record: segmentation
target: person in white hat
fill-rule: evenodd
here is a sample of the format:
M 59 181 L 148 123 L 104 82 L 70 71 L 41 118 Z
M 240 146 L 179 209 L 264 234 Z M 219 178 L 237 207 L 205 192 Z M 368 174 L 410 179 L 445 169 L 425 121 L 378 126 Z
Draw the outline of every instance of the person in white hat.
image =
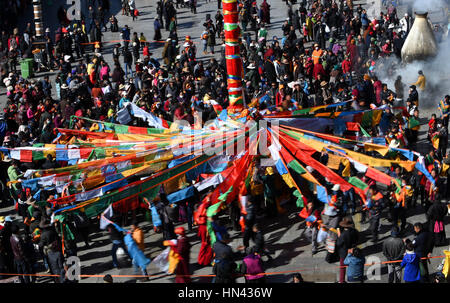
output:
M 411 19 L 407 13 L 405 13 L 404 17 L 398 22 L 400 22 L 401 30 L 407 34 L 408 34 L 411 28 Z
M 337 208 L 338 209 L 342 207 L 344 207 L 344 199 L 342 191 L 340 189 L 340 185 L 338 184 L 334 184 L 331 190 L 331 199 L 330 204 Z M 346 210 L 346 209 L 344 211 L 344 215 Z M 346 208 L 346 204 L 345 207 Z
M 253 70 L 254 68 L 255 70 L 255 66 L 253 62 L 251 62 L 247 67 L 247 69 Z

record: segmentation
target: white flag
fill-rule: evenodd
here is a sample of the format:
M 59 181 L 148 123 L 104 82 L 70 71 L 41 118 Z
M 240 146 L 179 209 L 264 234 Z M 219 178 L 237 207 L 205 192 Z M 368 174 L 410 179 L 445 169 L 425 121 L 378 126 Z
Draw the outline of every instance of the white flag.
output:
M 108 205 L 110 206 L 102 213 L 100 220 L 100 229 L 106 229 L 106 228 L 110 223 L 109 221 L 105 220 L 105 218 L 108 219 L 112 218 L 113 214 L 113 212 L 112 205 Z
M 168 273 L 169 267 L 169 262 L 168 258 L 169 258 L 170 247 L 167 247 L 166 249 L 153 260 L 153 264 L 154 264 L 162 271 Z

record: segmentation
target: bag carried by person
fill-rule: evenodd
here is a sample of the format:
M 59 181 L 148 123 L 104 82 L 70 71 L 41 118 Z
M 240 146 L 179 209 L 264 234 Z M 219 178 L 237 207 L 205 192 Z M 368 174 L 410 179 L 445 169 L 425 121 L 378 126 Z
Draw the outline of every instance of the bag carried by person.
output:
M 328 252 L 332 254 L 333 253 L 335 252 L 336 240 L 332 239 L 330 235 L 328 235 L 326 239 L 326 248 Z
M 325 260 L 328 263 L 334 263 L 338 261 L 339 261 L 339 256 L 337 252 L 333 253 L 327 252 L 327 254 Z
M 139 12 L 136 8 L 134 11 L 134 15 L 135 17 L 139 16 Z
M 324 229 L 320 228 L 317 235 L 317 242 L 320 243 L 326 240 L 328 236 L 328 234 Z
M 441 221 L 435 221 L 434 232 L 435 233 L 439 233 L 443 231 L 444 230 L 443 226 L 443 222 Z
M 336 248 L 336 241 L 329 233 L 326 240 L 326 244 L 327 254 L 325 260 L 328 263 L 334 263 L 338 261 L 339 261 L 339 255 L 335 248 Z

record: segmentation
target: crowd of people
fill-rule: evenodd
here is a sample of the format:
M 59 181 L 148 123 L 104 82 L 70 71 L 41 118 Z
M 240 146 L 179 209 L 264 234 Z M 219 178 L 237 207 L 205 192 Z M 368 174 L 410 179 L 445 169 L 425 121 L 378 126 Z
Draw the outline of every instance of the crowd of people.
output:
M 157 3 L 153 42 L 148 41 L 143 33 L 131 32 L 129 25 L 120 26 L 115 16 L 108 16 L 109 0 L 89 4 L 89 14 L 80 20 L 68 23 L 63 17 L 56 32 L 45 31 L 44 44 L 32 44 L 36 39 L 31 22 L 21 34 L 15 27 L 14 18 L 2 18 L 0 53 L 0 88 L 6 90 L 7 102 L 0 116 L 0 144 L 6 148 L 26 147 L 36 143 L 52 143 L 56 138 L 55 128 L 68 128 L 73 115 L 113 123 L 119 122 L 117 113 L 129 101 L 144 110 L 168 121 L 184 120 L 193 126 L 197 116 L 205 122 L 217 117 L 216 105 L 226 110 L 229 104 L 228 99 L 223 16 L 219 2 L 214 20 L 208 14 L 203 24 L 204 32 L 182 37 L 178 35 L 177 10 L 188 9 L 196 15 L 197 0 L 181 1 L 161 0 Z M 266 1 L 239 0 L 239 20 L 242 30 L 240 49 L 244 68 L 243 91 L 248 107 L 274 115 L 348 100 L 343 110 L 383 109 L 380 123 L 365 131 L 372 137 L 383 137 L 389 147 L 417 150 L 420 122 L 419 100 L 426 89 L 426 76 L 419 70 L 417 83 L 403 83 L 394 66 L 385 66 L 387 58 L 400 57 L 401 48 L 414 20 L 407 14 L 400 19 L 392 4 L 375 19 L 369 19 L 366 10 L 347 1 L 286 1 L 287 15 L 279 35 L 271 37 L 271 5 Z M 402 181 L 402 192 L 396 195 L 395 188 L 377 186 L 376 182 L 367 177 L 369 203 L 364 204 L 353 191 L 343 192 L 338 185 L 329 185 L 334 203 L 325 205 L 312 197 L 304 211 L 318 220 L 306 223 L 313 256 L 318 252 L 320 243 L 326 243 L 326 261 L 340 264 L 340 282 L 363 282 L 365 257 L 360 247 L 362 230 L 356 230 L 352 215 L 362 213 L 363 223 L 368 218 L 373 242 L 377 245 L 381 218 L 387 216 L 392 225 L 391 237 L 383 241 L 383 253 L 387 261 L 399 261 L 388 265 L 389 282 L 401 282 L 404 267 L 404 282 L 431 282 L 427 260 L 422 258 L 431 256 L 434 247 L 447 245 L 445 231 L 446 201 L 450 195 L 449 169 L 450 155 L 447 151 L 450 96 L 445 96 L 439 103 L 439 112 L 429 120 L 428 140 L 429 152 L 425 155 L 425 164 L 435 182 L 431 182 L 420 171 L 408 172 L 397 164 L 389 168 L 389 175 Z M 19 225 L 11 217 L 1 218 L 0 272 L 36 273 L 41 259 L 47 271 L 57 275 L 56 282 L 68 282 L 64 259 L 77 253 L 78 236 L 89 246 L 89 236 L 96 219 L 74 215 L 65 224 L 80 234 L 73 239 L 61 239 L 60 224 L 52 224 L 52 204 L 40 204 L 16 182 L 10 188 L 11 201 L 16 201 Z M 219 236 L 212 248 L 199 257 L 198 263 L 205 266 L 213 263 L 214 282 L 235 282 L 237 274 L 246 274 L 246 282 L 265 282 L 264 267 L 270 264 L 271 257 L 264 242 L 264 218 L 280 216 L 282 209 L 273 202 L 280 193 L 275 190 L 273 173 L 257 169 L 252 179 L 244 214 L 237 205 L 230 206 L 229 220 L 236 231 L 240 231 L 239 218 L 243 215 L 243 244 L 236 253 L 228 244 L 231 240 L 222 218 L 213 218 L 213 225 Z M 183 229 L 175 228 L 176 223 L 188 223 L 189 233 L 197 225 L 202 243 L 206 241 L 206 209 L 195 209 L 206 193 L 183 203 L 180 219 L 161 194 L 158 211 L 162 222 L 163 240 L 182 239 L 174 245 L 166 242 L 182 256 L 176 270 L 177 282 L 188 282 L 190 245 Z M 50 155 L 43 161 L 26 162 L 4 159 L 4 181 L 18 181 L 27 169 L 54 169 L 62 165 Z M 35 69 L 55 72 L 57 78 L 23 79 L 17 65 L 22 58 L 35 58 Z M 113 63 L 104 59 L 102 38 L 104 30 L 118 33 L 122 42 L 113 46 Z M 118 248 L 126 249 L 122 235 L 111 225 L 108 229 L 112 243 L 113 266 L 120 267 L 116 255 Z M 139 14 L 134 0 L 122 1 L 122 14 L 129 14 L 134 22 Z M 134 220 L 131 234 L 141 249 L 145 249 L 142 230 Z M 376 73 L 384 67 L 397 82 L 390 89 Z M 10 17 L 27 1 L 12 1 L 4 12 Z M 212 54 L 210 59 L 201 59 L 192 35 L 199 35 L 204 55 Z M 427 222 L 409 222 L 408 218 L 417 212 L 426 213 Z M 416 236 L 413 241 L 405 239 L 412 225 Z M 147 126 L 144 121 L 134 118 L 132 126 Z M 79 119 L 73 128 L 81 130 L 86 126 Z M 162 61 L 153 55 L 162 45 Z M 35 278 L 20 276 L 21 282 L 34 282 Z M 54 199 L 50 193 L 41 197 L 41 201 Z M 297 274 L 294 281 L 303 280 Z M 235 262 L 244 255 L 242 263 Z

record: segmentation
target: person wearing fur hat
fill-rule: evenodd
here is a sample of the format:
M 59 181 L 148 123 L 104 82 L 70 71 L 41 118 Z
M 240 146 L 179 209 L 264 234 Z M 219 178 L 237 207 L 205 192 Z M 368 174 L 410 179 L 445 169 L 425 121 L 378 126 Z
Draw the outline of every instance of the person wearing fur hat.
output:
M 339 282 L 344 284 L 345 280 L 346 269 L 344 265 L 344 261 L 347 255 L 349 249 L 350 249 L 356 245 L 358 241 L 358 231 L 355 229 L 353 221 L 350 217 L 344 217 L 342 221 L 339 224 L 339 228 L 337 229 L 337 233 L 338 237 L 336 243 L 336 247 L 338 251 L 340 259 L 340 277 Z

